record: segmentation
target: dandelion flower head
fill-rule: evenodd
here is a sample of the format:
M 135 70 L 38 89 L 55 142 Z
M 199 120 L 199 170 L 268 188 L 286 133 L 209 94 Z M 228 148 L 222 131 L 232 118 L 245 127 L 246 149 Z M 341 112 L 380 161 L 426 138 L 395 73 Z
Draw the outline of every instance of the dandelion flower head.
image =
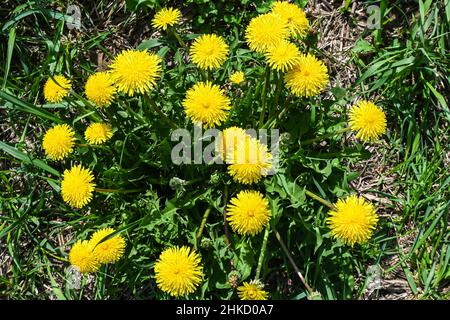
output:
M 294 95 L 308 98 L 317 95 L 323 91 L 326 87 L 328 85 L 329 79 L 327 68 L 323 62 L 319 60 L 311 54 L 304 55 L 302 54 L 298 63 L 296 64 L 286 73 L 285 78 L 286 85 Z
M 94 254 L 99 262 L 103 264 L 108 263 L 112 263 L 116 262 L 123 256 L 126 244 L 125 239 L 120 235 L 116 235 L 110 238 L 102 241 L 105 237 L 109 236 L 116 231 L 111 228 L 104 228 L 95 232 L 92 236 L 90 242 L 92 245 Z
M 166 30 L 169 26 L 173 26 L 179 23 L 181 19 L 182 15 L 180 10 L 175 8 L 170 7 L 168 8 L 164 8 L 157 12 L 154 17 L 152 21 L 152 26 L 156 28 L 157 29 L 161 29 Z
M 300 52 L 296 45 L 287 41 L 282 41 L 268 49 L 266 56 L 267 62 L 272 69 L 278 70 L 284 72 L 289 70 L 295 65 L 300 62 L 300 56 L 301 58 Z
M 50 159 L 55 160 L 62 160 L 72 153 L 75 142 L 75 132 L 71 127 L 66 124 L 61 124 L 53 127 L 46 132 L 43 139 L 43 148 L 46 154 Z
M 117 89 L 113 82 L 110 74 L 106 72 L 98 72 L 89 76 L 86 82 L 85 87 L 85 93 L 88 99 L 99 107 L 106 107 L 110 105 L 116 93 Z
M 88 169 L 83 168 L 81 165 L 74 165 L 70 170 L 66 169 L 63 174 L 63 179 L 61 183 L 61 190 L 62 196 L 64 201 L 70 205 L 76 208 L 81 208 L 91 201 L 93 192 L 95 187 L 94 178 L 92 172 Z
M 227 151 L 226 161 L 229 165 L 228 168 L 228 172 L 236 182 L 244 184 L 251 184 L 256 183 L 264 176 L 268 174 L 272 167 L 272 155 L 268 150 L 266 145 L 260 143 L 258 140 L 247 135 L 246 139 L 240 139 L 233 149 Z
M 199 68 L 208 70 L 209 69 L 216 69 L 220 67 L 226 59 L 228 52 L 228 46 L 223 38 L 214 34 L 206 34 L 197 38 L 194 42 L 191 47 L 190 54 L 192 60 Z
M 373 205 L 362 198 L 358 198 L 356 195 L 352 195 L 344 199 L 339 199 L 335 205 L 336 209 L 329 212 L 330 216 L 327 220 L 327 222 L 331 230 L 331 235 L 335 238 L 339 239 L 347 245 L 353 246 L 357 243 L 361 244 L 370 239 L 378 221 L 378 217 L 375 209 Z
M 247 27 L 245 35 L 246 41 L 251 50 L 261 53 L 265 53 L 269 48 L 275 45 L 279 42 L 289 37 L 289 30 L 286 23 L 279 17 L 281 16 L 271 13 L 265 13 L 267 14 L 260 15 L 252 19 Z
M 246 131 L 244 129 L 234 126 L 233 127 L 227 128 L 221 132 L 221 134 L 217 137 L 216 142 L 216 154 L 220 156 L 222 160 L 226 160 L 226 155 L 231 153 L 232 155 L 238 144 L 238 141 L 241 141 L 247 137 Z
M 253 281 L 255 280 L 248 282 L 244 282 L 242 286 L 237 287 L 238 293 L 238 295 L 241 300 L 267 300 L 268 298 L 268 292 L 264 291 L 262 284 L 258 281 Z
M 44 97 L 47 102 L 54 103 L 58 103 L 62 101 L 68 94 L 71 89 L 71 81 L 62 75 L 56 75 L 52 78 L 48 78 L 44 86 Z
M 295 37 L 302 38 L 306 36 L 308 32 L 309 28 L 309 23 L 303 10 L 295 4 L 284 1 L 275 1 L 272 7 L 271 12 L 280 16 L 286 23 L 290 31 L 291 35 Z
M 238 85 L 245 81 L 245 76 L 244 72 L 240 71 L 237 71 L 230 75 L 230 79 L 229 77 L 231 83 Z
M 208 128 L 220 125 L 228 117 L 228 111 L 231 107 L 230 104 L 230 100 L 225 94 L 223 90 L 217 85 L 215 85 L 210 82 L 201 82 L 196 84 L 191 88 L 187 92 L 185 100 L 182 103 L 187 115 L 194 123 L 198 124 L 202 123 L 205 128 Z
M 230 225 L 234 231 L 242 235 L 249 235 L 253 236 L 261 232 L 270 220 L 271 214 L 268 201 L 260 192 L 254 191 L 241 191 L 236 197 L 232 198 L 227 208 L 227 220 L 229 221 Z
M 354 106 L 350 109 L 349 114 L 349 125 L 352 130 L 357 132 L 356 137 L 359 138 L 365 142 L 376 141 L 380 136 L 386 132 L 386 128 L 387 124 L 385 114 L 382 109 L 377 106 L 372 102 L 368 101 L 360 101 Z
M 144 94 L 150 91 L 156 84 L 156 82 L 160 77 L 162 69 L 161 66 L 161 60 L 157 55 L 146 50 L 141 51 L 137 50 L 124 50 L 115 58 L 110 67 L 111 69 L 111 76 L 119 91 L 126 93 L 129 96 L 133 96 L 137 93 Z
M 193 292 L 194 292 L 202 280 L 203 275 L 201 263 L 201 259 L 198 253 L 185 246 L 169 248 L 162 252 L 155 265 L 155 276 L 158 287 L 163 291 L 175 297 L 184 296 Z
M 85 132 L 85 138 L 88 142 L 90 144 L 101 144 L 105 142 L 111 138 L 113 134 L 112 129 L 110 125 L 105 123 L 93 123 L 88 126 L 88 127 Z
M 93 253 L 93 246 L 89 241 L 85 240 L 78 240 L 72 247 L 69 254 L 69 261 L 72 266 L 80 272 L 83 273 L 93 272 L 97 271 L 100 266 L 100 264 Z

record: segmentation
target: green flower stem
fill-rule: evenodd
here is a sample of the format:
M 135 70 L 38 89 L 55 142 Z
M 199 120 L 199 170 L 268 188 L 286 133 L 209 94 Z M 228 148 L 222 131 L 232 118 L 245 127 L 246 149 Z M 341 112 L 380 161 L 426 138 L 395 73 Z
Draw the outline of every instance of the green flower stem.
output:
M 201 69 L 201 71 L 200 72 L 204 82 L 210 82 L 211 80 L 211 71 L 209 69 L 205 70 L 206 69 Z
M 267 94 L 268 88 L 270 84 L 270 75 L 271 75 L 270 71 L 270 67 L 267 65 L 266 64 L 264 80 L 264 85 L 262 93 L 262 108 L 259 120 L 259 126 L 262 126 L 263 124 L 264 119 L 266 110 L 267 100 Z
M 93 189 L 97 192 L 104 193 L 124 193 L 122 194 L 131 193 L 136 193 L 141 191 L 144 189 L 132 189 L 128 190 L 120 189 L 114 189 L 98 188 Z
M 291 97 L 288 97 L 285 102 L 282 111 L 278 114 L 279 115 L 275 114 L 262 126 L 262 129 L 268 128 L 272 128 L 274 123 L 276 123 L 276 120 L 280 120 L 289 108 L 289 104 Z
M 311 295 L 314 291 L 308 284 L 298 268 L 295 263 L 289 251 L 281 237 L 281 236 L 278 231 L 274 228 L 275 235 L 280 244 L 281 247 L 283 251 L 286 255 L 289 261 L 294 269 L 300 280 L 303 284 L 309 293 Z
M 333 136 L 351 131 L 351 127 L 347 127 L 333 132 L 328 133 L 318 137 L 314 138 L 301 142 L 301 145 L 304 146 L 320 141 L 322 141 L 328 138 Z
M 331 209 L 333 209 L 335 208 L 334 205 L 329 202 L 321 197 L 310 191 L 305 189 L 305 194 L 317 201 L 327 206 Z
M 231 239 L 228 228 L 227 214 L 227 210 L 228 194 L 228 186 L 225 186 L 224 189 L 224 201 L 223 218 L 224 226 L 225 238 L 228 246 L 231 247 Z
M 267 246 L 269 234 L 270 232 L 270 222 L 266 227 L 265 231 L 262 245 L 260 255 L 258 261 L 257 269 L 256 271 L 255 278 L 257 281 L 260 277 L 260 275 L 265 254 Z
M 69 260 L 58 256 L 53 254 L 49 251 L 42 247 L 39 248 L 44 252 L 44 253 L 49 255 L 55 259 L 56 259 L 63 262 L 69 262 Z
M 272 124 L 276 122 L 274 121 L 278 118 L 277 117 L 276 115 L 269 118 L 269 120 L 260 128 L 262 129 L 266 129 L 272 127 Z
M 85 147 L 93 149 L 99 150 L 106 153 L 112 154 L 113 152 L 110 146 L 106 144 L 98 144 L 100 145 L 85 143 L 77 143 L 76 145 L 81 148 Z
M 98 117 L 99 116 L 96 116 L 94 111 L 91 111 L 87 109 L 84 105 L 77 103 L 77 101 L 73 101 L 68 99 L 68 104 L 71 108 L 72 107 L 77 110 L 81 110 L 81 111 L 85 117 L 89 117 L 92 120 L 96 122 L 102 122 L 101 118 L 100 121 Z
M 144 98 L 148 103 L 151 108 L 156 112 L 169 124 L 172 129 L 176 129 L 180 127 L 172 121 L 172 120 L 167 117 L 167 115 L 162 112 L 162 111 L 150 97 L 146 94 L 145 93 Z
M 211 207 L 208 207 L 205 212 L 202 220 L 201 223 L 200 227 L 197 233 L 196 234 L 196 243 L 199 240 L 203 232 L 203 230 L 205 226 L 207 219 L 211 211 Z
M 102 117 L 95 106 L 92 104 L 86 99 L 75 92 L 73 91 L 71 91 L 71 95 L 76 98 L 81 102 L 85 105 L 84 106 L 80 105 L 79 105 L 83 110 L 83 111 L 87 113 L 91 113 L 90 116 L 92 119 L 98 122 L 104 122 L 103 118 Z M 86 107 L 87 107 L 91 110 L 90 111 L 85 108 Z
M 176 38 L 182 48 L 186 49 L 186 45 L 184 41 L 183 41 L 181 37 L 178 33 L 172 26 L 168 26 L 168 29 L 170 33 L 172 33 L 175 38 Z
M 142 124 L 147 125 L 147 123 L 145 119 L 140 115 L 131 109 L 129 105 L 127 103 L 123 103 L 128 114 L 132 115 L 132 116 Z
M 273 115 L 276 111 L 278 105 L 279 99 L 283 85 L 283 78 L 282 73 L 278 71 L 277 73 L 276 71 L 277 77 L 278 77 L 276 86 L 274 103 L 269 114 L 269 118 L 273 117 Z
M 84 143 L 80 143 L 76 145 L 79 147 L 88 147 L 101 149 L 105 149 L 109 151 L 110 151 L 108 147 L 105 145 L 99 145 Z
M 191 179 L 193 180 L 186 181 L 186 184 L 184 185 L 191 185 L 204 180 L 204 177 L 198 177 L 200 178 Z

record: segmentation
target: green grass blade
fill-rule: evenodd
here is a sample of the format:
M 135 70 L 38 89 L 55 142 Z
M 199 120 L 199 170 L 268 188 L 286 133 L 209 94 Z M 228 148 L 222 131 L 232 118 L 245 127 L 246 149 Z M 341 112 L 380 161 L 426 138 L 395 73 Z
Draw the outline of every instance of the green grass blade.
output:
M 40 12 L 41 11 L 37 9 L 33 9 L 22 13 L 7 21 L 3 26 L 1 31 L 3 32 L 9 28 L 11 26 L 19 21 L 32 14 Z
M 37 159 L 32 159 L 26 154 L 7 144 L 1 141 L 0 142 L 0 149 L 9 154 L 15 158 L 23 162 L 24 163 L 33 165 L 59 177 L 60 173 L 56 170 L 41 160 Z
M 3 85 L 2 89 L 4 90 L 6 86 L 7 82 L 7 79 L 9 74 L 12 56 L 13 51 L 15 42 L 16 34 L 16 30 L 15 28 L 11 28 L 9 35 L 8 45 L 6 61 L 5 62 L 5 71 Z
M 441 106 L 446 112 L 446 113 L 450 113 L 450 110 L 446 101 L 444 97 L 427 81 L 426 84 L 431 91 L 439 102 L 439 103 Z
M 41 118 L 50 120 L 56 123 L 63 123 L 63 121 L 51 113 L 47 111 L 37 107 L 29 103 L 23 101 L 14 96 L 9 94 L 4 91 L 0 91 L 0 99 L 8 102 L 13 105 L 14 105 L 14 109 L 20 110 L 28 113 L 33 114 Z M 5 107 L 9 108 L 9 105 L 5 103 Z

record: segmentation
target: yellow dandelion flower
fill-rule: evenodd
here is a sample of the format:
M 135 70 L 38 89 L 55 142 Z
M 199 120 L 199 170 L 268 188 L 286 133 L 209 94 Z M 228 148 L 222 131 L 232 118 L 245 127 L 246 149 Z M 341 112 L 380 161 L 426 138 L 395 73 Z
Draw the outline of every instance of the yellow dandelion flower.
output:
M 245 81 L 245 76 L 244 72 L 240 71 L 237 71 L 230 75 L 230 82 L 237 85 L 240 84 Z
M 269 222 L 271 215 L 268 201 L 260 192 L 254 191 L 241 191 L 237 196 L 231 199 L 230 203 L 227 207 L 227 220 L 229 221 L 230 225 L 234 231 L 242 235 L 249 235 L 253 236 L 261 232 L 263 229 Z
M 93 252 L 93 247 L 89 241 L 83 240 L 78 240 L 72 247 L 69 254 L 69 261 L 71 265 L 81 273 L 94 272 L 98 270 L 100 266 L 100 264 Z
M 46 82 L 44 86 L 44 96 L 47 102 L 54 103 L 58 103 L 62 101 L 68 94 L 71 89 L 71 81 L 65 77 L 61 75 L 56 75 L 52 78 L 49 78 Z
M 268 49 L 266 56 L 267 62 L 272 69 L 278 70 L 283 72 L 287 71 L 300 62 L 300 52 L 296 45 L 291 43 L 287 41 L 282 41 Z
M 272 167 L 272 155 L 268 150 L 266 145 L 260 143 L 257 139 L 247 136 L 246 139 L 239 140 L 234 150 L 230 150 L 225 161 L 229 164 L 228 168 L 228 172 L 236 182 L 244 184 L 251 184 L 256 183 L 264 176 L 268 174 Z
M 329 77 L 327 69 L 324 63 L 312 55 L 308 54 L 306 55 L 301 55 L 300 60 L 293 68 L 289 70 L 285 76 L 286 85 L 291 91 L 295 95 L 308 98 L 319 94 L 325 89 L 329 81 Z
M 277 1 L 273 4 L 271 12 L 280 16 L 286 23 L 289 29 L 292 36 L 302 38 L 306 36 L 308 32 L 309 28 L 309 23 L 303 10 L 295 4 L 284 1 Z
M 174 297 L 183 296 L 194 292 L 202 280 L 203 274 L 203 267 L 200 265 L 201 259 L 198 253 L 185 246 L 180 247 L 173 247 L 163 251 L 155 265 L 155 275 L 157 284 L 160 289 Z
M 60 124 L 62 125 L 57 125 L 50 129 L 46 132 L 43 138 L 43 148 L 46 154 L 50 159 L 55 160 L 62 160 L 68 156 L 69 154 L 73 152 L 75 137 L 74 138 L 75 132 L 71 127 L 66 124 Z
M 69 170 L 66 169 L 63 174 L 63 179 L 61 183 L 61 190 L 62 196 L 64 201 L 70 205 L 76 208 L 81 208 L 91 201 L 93 192 L 95 187 L 94 178 L 92 172 L 88 169 L 83 168 L 81 165 L 75 165 Z
M 89 144 L 101 144 L 105 142 L 111 138 L 113 134 L 112 129 L 110 125 L 105 123 L 91 123 L 86 130 L 84 135 Z
M 261 53 L 265 52 L 271 47 L 275 45 L 282 40 L 287 39 L 289 35 L 289 30 L 286 24 L 279 16 L 272 13 L 269 13 L 260 15 L 252 19 L 247 27 L 245 35 L 246 41 L 251 50 Z
M 157 29 L 161 29 L 166 30 L 168 26 L 173 26 L 179 23 L 181 19 L 182 15 L 180 10 L 171 7 L 167 8 L 164 8 L 157 12 L 154 17 L 152 21 L 152 26 L 156 28 Z
M 221 124 L 228 116 L 228 110 L 231 108 L 230 103 L 230 99 L 225 95 L 223 90 L 217 85 L 215 85 L 210 82 L 201 82 L 196 84 L 190 89 L 187 92 L 185 100 L 182 103 L 188 117 L 196 124 L 202 124 L 206 128 L 217 126 Z
M 111 228 L 104 228 L 95 232 L 92 236 L 90 242 L 94 249 L 93 250 L 94 254 L 99 262 L 103 264 L 110 263 L 114 263 L 118 261 L 123 256 L 125 249 L 126 243 L 124 238 L 120 235 L 113 236 L 113 237 L 103 241 L 102 240 L 106 237 L 112 234 L 115 230 Z
M 327 222 L 331 230 L 331 235 L 335 238 L 339 239 L 348 245 L 354 246 L 355 243 L 363 243 L 370 239 L 378 221 L 378 217 L 375 209 L 371 203 L 367 202 L 362 198 L 359 198 L 355 195 L 351 195 L 344 200 L 340 199 L 338 201 L 335 205 L 336 209 L 329 212 L 330 216 L 327 220 Z
M 226 59 L 228 52 L 228 46 L 223 38 L 214 34 L 205 34 L 195 39 L 195 40 L 191 47 L 190 52 L 190 56 L 194 64 L 196 64 L 199 68 L 204 69 L 215 69 L 220 67 Z
M 220 156 L 222 160 L 226 160 L 226 154 L 232 154 L 237 147 L 239 141 L 241 141 L 247 137 L 246 131 L 243 129 L 235 126 L 233 127 L 227 128 L 221 132 L 217 138 L 215 142 L 216 142 L 215 149 L 216 155 Z
M 88 99 L 95 104 L 100 107 L 108 107 L 111 103 L 117 90 L 113 82 L 110 74 L 106 72 L 98 72 L 89 76 L 86 82 L 85 87 L 85 93 Z
M 354 106 L 350 109 L 349 114 L 349 125 L 352 130 L 357 132 L 356 137 L 366 142 L 374 141 L 378 139 L 380 136 L 386 132 L 386 126 L 387 126 L 385 114 L 382 109 L 377 106 L 372 102 L 368 101 L 360 101 Z
M 264 291 L 262 284 L 258 281 L 253 281 L 255 280 L 248 282 L 244 282 L 242 286 L 237 287 L 238 293 L 238 295 L 241 300 L 267 300 L 268 298 L 268 292 Z
M 142 51 L 134 50 L 124 50 L 117 56 L 111 65 L 111 77 L 120 91 L 125 93 L 130 96 L 134 96 L 136 92 L 142 94 L 149 92 L 156 84 L 157 79 L 159 79 L 162 70 L 161 65 L 161 60 L 157 55 L 146 50 Z

